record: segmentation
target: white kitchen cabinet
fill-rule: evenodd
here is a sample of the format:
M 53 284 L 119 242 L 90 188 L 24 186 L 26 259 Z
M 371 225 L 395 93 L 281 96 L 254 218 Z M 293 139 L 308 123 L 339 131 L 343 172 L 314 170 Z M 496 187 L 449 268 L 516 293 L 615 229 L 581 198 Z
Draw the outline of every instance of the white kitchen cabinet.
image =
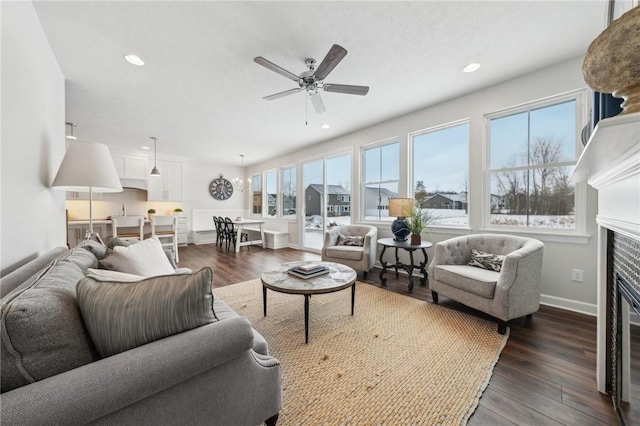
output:
M 150 170 L 148 167 L 147 158 L 143 156 L 128 155 L 112 154 L 112 158 L 118 174 L 121 179 L 138 179 L 147 180 Z
M 69 246 L 72 248 L 78 245 L 82 241 L 83 241 L 89 228 L 89 224 L 83 221 L 82 223 L 69 222 L 67 230 L 67 238 Z M 102 223 L 95 223 L 94 221 L 93 228 L 95 233 L 96 231 L 101 238 L 102 238 L 105 243 L 110 236 L 108 232 L 109 225 Z
M 186 246 L 188 242 L 188 218 L 185 216 L 178 216 L 178 225 L 177 229 L 178 239 L 178 244 L 182 246 Z
M 182 163 L 173 161 L 157 161 L 157 167 L 160 172 L 160 176 L 150 176 L 148 182 L 148 195 L 147 199 L 150 201 L 183 201 Z
M 66 194 L 66 199 L 69 200 L 89 200 L 90 196 L 89 192 L 88 192 L 67 191 Z M 103 199 L 103 193 L 98 193 L 94 192 L 92 198 L 94 201 L 98 201 Z

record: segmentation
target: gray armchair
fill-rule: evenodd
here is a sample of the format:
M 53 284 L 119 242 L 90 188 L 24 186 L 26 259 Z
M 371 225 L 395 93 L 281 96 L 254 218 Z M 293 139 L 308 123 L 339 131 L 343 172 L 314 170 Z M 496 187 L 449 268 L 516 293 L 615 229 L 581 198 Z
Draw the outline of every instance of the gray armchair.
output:
M 375 264 L 377 244 L 377 228 L 372 226 L 362 225 L 345 225 L 332 228 L 325 233 L 324 243 L 322 250 L 322 261 L 335 262 L 363 271 L 363 276 L 366 280 L 367 273 Z M 363 246 L 339 245 L 338 236 L 341 235 L 351 237 L 364 237 Z
M 503 335 L 506 331 L 506 321 L 523 316 L 529 317 L 539 309 L 542 267 L 544 244 L 534 239 L 507 235 L 475 234 L 450 239 L 436 244 L 434 257 L 429 267 L 429 286 L 432 293 L 434 303 L 438 303 L 438 295 L 442 295 L 494 317 L 498 320 L 498 331 Z M 494 254 L 505 255 L 500 273 L 468 265 L 473 249 Z

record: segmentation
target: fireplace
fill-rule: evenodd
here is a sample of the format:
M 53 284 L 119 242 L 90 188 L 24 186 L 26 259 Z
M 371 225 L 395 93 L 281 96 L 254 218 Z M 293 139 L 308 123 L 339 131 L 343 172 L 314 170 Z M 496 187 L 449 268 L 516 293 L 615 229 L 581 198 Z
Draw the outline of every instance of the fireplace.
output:
M 603 119 L 598 124 L 590 138 L 576 166 L 572 179 L 575 183 L 585 181 L 598 191 L 598 212 L 596 217 L 598 232 L 597 369 L 597 386 L 599 391 L 610 394 L 621 424 L 631 424 L 630 418 L 640 419 L 640 382 L 640 371 L 640 324 L 638 313 L 640 302 L 640 220 L 640 113 L 631 113 Z
M 607 323 L 606 390 L 610 395 L 621 424 L 632 424 L 631 419 L 640 419 L 640 325 L 637 321 L 640 317 L 640 241 L 609 230 L 607 236 L 608 243 L 607 268 Z

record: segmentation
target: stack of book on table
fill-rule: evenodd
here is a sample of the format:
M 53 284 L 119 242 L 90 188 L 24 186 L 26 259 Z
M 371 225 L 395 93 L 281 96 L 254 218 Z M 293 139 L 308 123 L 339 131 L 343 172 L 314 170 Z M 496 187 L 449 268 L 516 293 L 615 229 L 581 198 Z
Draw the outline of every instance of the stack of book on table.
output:
M 303 279 L 307 279 L 328 273 L 329 269 L 321 264 L 315 263 L 310 263 L 290 268 L 288 271 L 289 274 Z

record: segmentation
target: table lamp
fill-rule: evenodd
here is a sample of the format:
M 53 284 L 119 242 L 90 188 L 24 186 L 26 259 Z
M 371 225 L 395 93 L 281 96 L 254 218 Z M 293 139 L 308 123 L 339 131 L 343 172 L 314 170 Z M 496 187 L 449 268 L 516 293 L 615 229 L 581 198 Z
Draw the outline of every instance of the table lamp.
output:
M 89 192 L 89 228 L 84 239 L 95 238 L 98 242 L 103 243 L 100 237 L 93 229 L 92 193 L 122 192 L 122 186 L 107 145 L 91 142 L 74 142 L 69 145 L 51 188 L 68 191 L 83 192 Z
M 391 229 L 395 237 L 394 241 L 406 241 L 410 233 L 410 231 L 404 220 L 404 218 L 410 214 L 415 204 L 415 199 L 411 198 L 391 198 L 389 201 L 389 216 L 398 218 L 392 222 Z

